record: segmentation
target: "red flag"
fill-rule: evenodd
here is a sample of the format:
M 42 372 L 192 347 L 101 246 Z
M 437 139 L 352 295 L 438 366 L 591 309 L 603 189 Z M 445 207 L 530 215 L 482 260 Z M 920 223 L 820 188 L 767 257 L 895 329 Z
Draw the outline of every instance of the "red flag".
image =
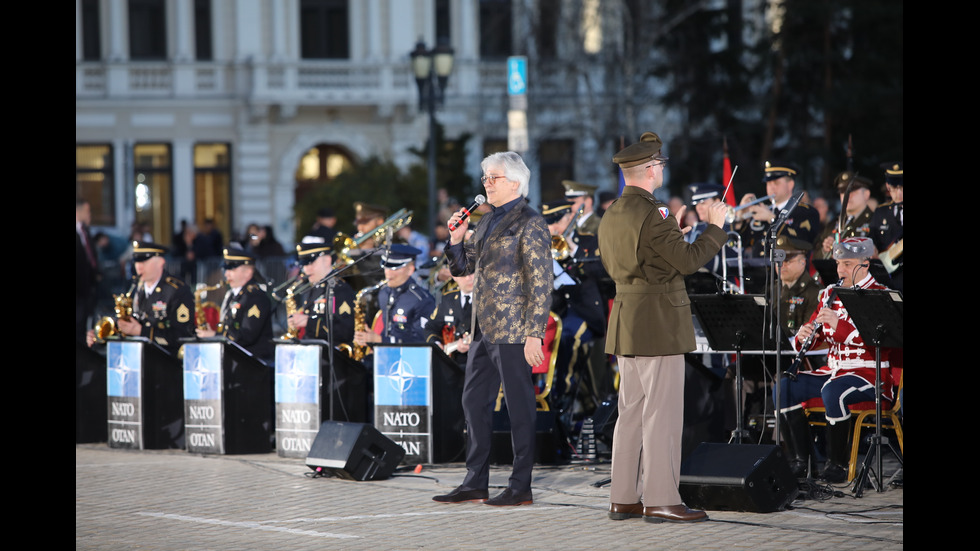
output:
M 728 205 L 733 207 L 737 206 L 733 185 L 729 185 L 732 179 L 733 174 L 727 146 L 727 138 L 723 138 L 724 157 L 723 166 L 723 182 L 727 189 L 724 200 Z

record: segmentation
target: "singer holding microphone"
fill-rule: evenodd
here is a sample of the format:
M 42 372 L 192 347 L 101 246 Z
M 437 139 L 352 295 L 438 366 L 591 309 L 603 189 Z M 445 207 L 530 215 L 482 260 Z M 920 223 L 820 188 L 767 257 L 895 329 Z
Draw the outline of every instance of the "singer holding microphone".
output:
M 542 216 L 526 202 L 531 172 L 515 152 L 499 152 L 486 157 L 481 164 L 487 200 L 492 209 L 481 221 L 472 237 L 465 239 L 470 211 L 478 206 L 478 200 L 469 208 L 458 211 L 449 219 L 450 241 L 445 248 L 448 268 L 454 277 L 475 273 L 472 339 L 466 365 L 462 403 L 469 436 L 466 455 L 467 474 L 461 485 L 448 494 L 433 497 L 434 501 L 448 503 L 484 501 L 489 505 L 514 506 L 532 503 L 531 474 L 534 458 L 536 408 L 531 369 L 544 359 L 542 345 L 549 315 L 553 277 L 550 234 Z M 506 489 L 489 500 L 489 468 L 494 404 L 501 384 L 511 425 L 513 452 L 513 469 Z
M 802 404 L 813 397 L 822 397 L 826 411 L 827 426 L 826 441 L 826 465 L 818 478 L 831 483 L 845 483 L 848 475 L 850 420 L 849 404 L 875 400 L 875 351 L 866 345 L 840 300 L 834 294 L 834 285 L 821 290 L 819 297 L 821 305 L 798 331 L 793 342 L 797 351 L 813 333 L 812 348 L 828 347 L 827 365 L 813 371 L 802 371 L 795 377 L 787 377 L 780 380 L 778 412 L 783 418 L 780 426 L 791 468 L 798 478 L 807 477 L 813 440 Z M 834 245 L 832 255 L 836 261 L 840 287 L 878 290 L 887 288 L 875 280 L 869 272 L 869 260 L 875 252 L 871 239 L 864 237 L 850 237 Z M 882 349 L 882 398 L 890 400 L 894 398 L 889 371 L 891 366 L 889 349 Z

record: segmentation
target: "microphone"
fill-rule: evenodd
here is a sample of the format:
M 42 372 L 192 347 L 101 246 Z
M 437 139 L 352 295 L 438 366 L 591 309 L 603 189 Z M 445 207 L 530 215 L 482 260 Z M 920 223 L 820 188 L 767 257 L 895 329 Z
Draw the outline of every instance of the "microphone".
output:
M 456 230 L 463 221 L 467 220 L 473 210 L 485 203 L 486 199 L 481 193 L 474 198 L 474 202 L 469 207 L 462 209 L 462 215 L 458 222 L 449 224 L 450 231 Z

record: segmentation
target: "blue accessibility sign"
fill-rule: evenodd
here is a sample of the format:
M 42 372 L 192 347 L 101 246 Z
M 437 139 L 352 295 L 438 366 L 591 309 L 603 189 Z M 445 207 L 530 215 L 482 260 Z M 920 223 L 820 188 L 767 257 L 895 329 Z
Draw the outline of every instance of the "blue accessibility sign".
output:
M 512 56 L 507 58 L 508 88 L 508 95 L 525 95 L 527 91 L 527 60 L 526 56 Z

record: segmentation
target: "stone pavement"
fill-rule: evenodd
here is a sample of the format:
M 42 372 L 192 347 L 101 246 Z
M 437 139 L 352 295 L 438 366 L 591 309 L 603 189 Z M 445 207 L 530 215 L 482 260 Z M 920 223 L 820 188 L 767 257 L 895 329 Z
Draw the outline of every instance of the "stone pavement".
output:
M 248 455 L 200 455 L 181 450 L 121 450 L 98 444 L 76 444 L 76 550 L 279 550 L 535 549 L 569 551 L 581 549 L 688 549 L 815 550 L 830 549 L 892 550 L 903 547 L 903 488 L 886 485 L 883 493 L 869 487 L 858 498 L 847 485 L 806 487 L 810 492 L 776 513 L 709 511 L 710 521 L 688 525 L 647 523 L 640 519 L 613 522 L 607 518 L 609 461 L 534 466 L 534 505 L 498 508 L 479 503 L 442 504 L 431 501 L 432 496 L 448 492 L 462 481 L 466 469 L 460 463 L 424 465 L 419 473 L 405 466 L 385 480 L 352 481 L 330 476 L 315 476 L 303 459 L 281 458 L 276 453 Z M 491 496 L 506 484 L 510 466 L 495 466 L 491 472 Z M 885 451 L 883 472 L 886 484 L 899 465 Z

